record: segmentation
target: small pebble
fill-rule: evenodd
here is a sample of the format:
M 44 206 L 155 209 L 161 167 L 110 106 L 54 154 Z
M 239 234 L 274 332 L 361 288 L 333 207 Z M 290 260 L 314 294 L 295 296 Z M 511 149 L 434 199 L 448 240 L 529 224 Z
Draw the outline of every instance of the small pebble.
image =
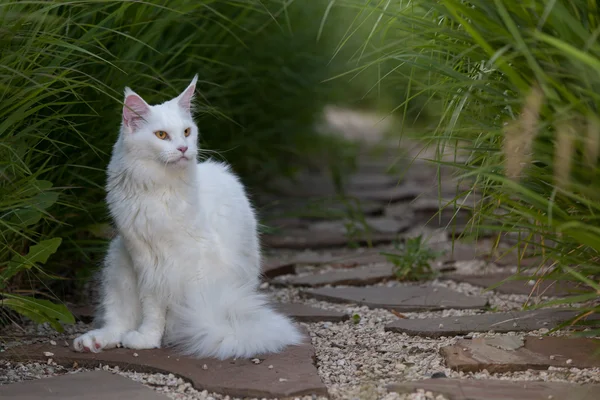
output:
M 138 357 L 139 356 L 138 353 L 133 353 L 133 357 Z

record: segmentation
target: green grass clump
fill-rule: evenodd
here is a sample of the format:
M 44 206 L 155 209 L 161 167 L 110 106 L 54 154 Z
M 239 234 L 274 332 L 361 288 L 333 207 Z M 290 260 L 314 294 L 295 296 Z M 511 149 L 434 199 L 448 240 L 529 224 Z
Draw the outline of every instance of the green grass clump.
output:
M 321 24 L 322 17 L 343 18 L 336 10 L 329 10 L 327 1 L 294 2 L 287 0 L 196 0 L 146 1 L 107 0 L 55 1 L 6 1 L 0 4 L 0 230 L 0 298 L 4 306 L 38 321 L 48 320 L 55 325 L 72 320 L 63 306 L 53 306 L 45 299 L 55 294 L 63 298 L 70 285 L 48 285 L 48 278 L 88 278 L 105 249 L 107 214 L 104 203 L 104 170 L 119 128 L 124 86 L 130 86 L 151 103 L 161 102 L 179 93 L 198 72 L 198 120 L 202 146 L 218 158 L 226 159 L 251 187 L 261 186 L 275 176 L 290 174 L 314 152 L 326 154 L 331 160 L 344 147 L 334 140 L 320 140 L 312 128 L 324 104 L 334 98 L 335 83 L 323 83 L 338 67 L 332 56 L 332 43 L 337 43 L 335 26 Z
M 547 261 L 536 270 L 547 278 L 577 281 L 587 292 L 556 302 L 561 304 L 580 303 L 581 317 L 600 311 L 597 305 L 600 297 L 600 195 L 598 158 L 600 142 L 600 8 L 595 0 L 518 1 L 514 0 L 419 0 L 408 2 L 395 2 L 395 9 L 373 1 L 368 7 L 382 14 L 387 25 L 377 28 L 382 35 L 390 31 L 403 31 L 406 41 L 377 49 L 372 62 L 396 61 L 397 72 L 386 78 L 391 85 L 408 74 L 412 77 L 410 97 L 420 98 L 433 123 L 421 138 L 438 146 L 439 150 L 458 144 L 471 152 L 466 163 L 457 163 L 466 176 L 477 178 L 473 189 L 484 198 L 475 211 L 473 222 L 478 227 L 515 238 L 521 250 L 537 254 Z
M 424 242 L 422 236 L 417 236 L 412 238 L 408 238 L 402 243 L 395 243 L 395 252 L 382 252 L 381 254 L 394 264 L 394 273 L 397 279 L 404 281 L 423 281 L 432 279 L 436 276 L 436 272 L 431 264 L 437 258 L 444 253 L 432 249 Z

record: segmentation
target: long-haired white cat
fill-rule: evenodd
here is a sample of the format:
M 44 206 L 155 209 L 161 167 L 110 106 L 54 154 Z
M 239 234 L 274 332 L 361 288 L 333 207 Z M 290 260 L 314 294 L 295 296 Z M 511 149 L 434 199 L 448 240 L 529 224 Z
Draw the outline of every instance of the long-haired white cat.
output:
M 133 349 L 157 348 L 163 344 L 175 346 L 188 355 L 219 358 L 246 357 L 281 351 L 284 347 L 301 343 L 303 339 L 298 329 L 289 319 L 270 308 L 265 297 L 258 293 L 261 260 L 256 217 L 242 184 L 226 165 L 211 161 L 196 163 L 198 129 L 192 118 L 191 105 L 198 76 L 178 97 L 159 105 L 151 106 L 130 89 L 126 87 L 121 130 L 108 167 L 107 201 L 119 235 L 111 242 L 101 274 L 101 306 L 96 317 L 101 326 L 75 339 L 74 350 L 96 352 L 121 345 Z

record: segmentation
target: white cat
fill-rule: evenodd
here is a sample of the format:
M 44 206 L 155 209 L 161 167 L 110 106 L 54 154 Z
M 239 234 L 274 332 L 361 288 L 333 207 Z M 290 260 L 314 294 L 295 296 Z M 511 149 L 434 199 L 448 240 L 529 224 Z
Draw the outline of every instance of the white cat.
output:
M 162 344 L 177 346 L 183 353 L 199 357 L 250 357 L 260 354 L 281 351 L 285 346 L 300 344 L 303 338 L 296 326 L 286 317 L 273 311 L 258 290 L 261 260 L 256 217 L 242 184 L 226 165 L 211 161 L 196 163 L 198 129 L 192 118 L 191 107 L 197 76 L 179 97 L 152 107 L 130 89 L 126 87 L 121 130 L 108 167 L 107 199 L 111 214 L 118 230 L 118 236 L 111 242 L 101 274 L 101 305 L 97 318 L 102 326 L 75 339 L 74 350 L 96 352 L 121 345 L 133 349 L 157 348 Z

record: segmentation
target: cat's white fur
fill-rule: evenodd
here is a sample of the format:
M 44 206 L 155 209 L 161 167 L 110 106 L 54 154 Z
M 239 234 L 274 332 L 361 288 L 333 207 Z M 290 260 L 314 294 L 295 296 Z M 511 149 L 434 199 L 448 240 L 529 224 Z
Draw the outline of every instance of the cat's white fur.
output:
M 119 234 L 111 243 L 101 273 L 101 302 L 97 317 L 100 327 L 74 339 L 74 350 L 96 352 L 121 345 L 133 349 L 155 348 L 164 345 L 174 345 L 184 353 L 200 357 L 250 357 L 260 354 L 281 351 L 284 347 L 301 343 L 303 339 L 298 329 L 289 319 L 273 310 L 258 290 L 261 260 L 256 217 L 242 184 L 226 165 L 211 161 L 196 163 L 198 131 L 190 110 L 197 77 L 181 95 L 162 104 L 151 106 L 130 89 L 126 87 L 121 130 L 108 167 L 107 198 L 110 211 Z M 166 131 L 170 137 L 163 141 L 155 135 L 155 131 Z M 192 131 L 187 138 L 184 133 L 188 127 Z

